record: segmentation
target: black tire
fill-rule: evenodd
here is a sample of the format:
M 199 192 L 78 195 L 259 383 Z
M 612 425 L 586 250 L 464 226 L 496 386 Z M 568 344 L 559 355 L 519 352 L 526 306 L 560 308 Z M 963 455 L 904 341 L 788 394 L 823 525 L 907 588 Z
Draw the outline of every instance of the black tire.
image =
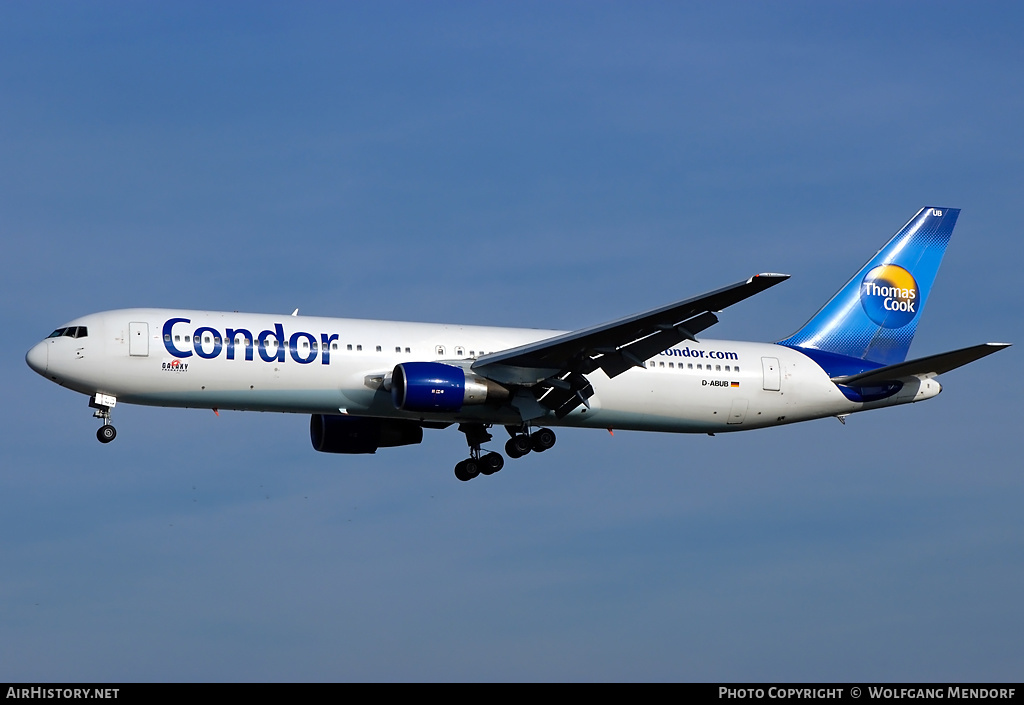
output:
M 473 478 L 466 471 L 466 461 L 462 461 L 457 463 L 454 470 L 456 478 L 461 481 L 465 482 L 470 480 Z
M 113 426 L 108 424 L 100 427 L 97 432 L 97 437 L 100 442 L 105 444 L 114 440 L 116 436 L 116 430 Z
M 504 465 L 504 459 L 502 455 L 496 452 L 485 454 L 481 459 L 481 473 L 485 475 L 491 475 L 501 470 Z
M 519 457 L 524 456 L 532 450 L 532 444 L 530 436 L 523 434 L 519 434 L 512 438 L 510 442 L 514 447 L 518 453 Z
M 517 439 L 523 436 L 516 436 L 508 440 L 504 446 L 506 455 L 510 458 L 515 459 L 522 457 L 524 453 L 520 451 L 516 443 Z M 528 453 L 529 448 L 527 450 Z
M 543 452 L 553 447 L 556 441 L 556 437 L 553 431 L 548 428 L 541 428 L 530 435 L 532 449 L 537 452 Z
M 468 458 L 462 462 L 465 474 L 471 479 L 475 478 L 481 474 L 482 463 L 478 459 Z

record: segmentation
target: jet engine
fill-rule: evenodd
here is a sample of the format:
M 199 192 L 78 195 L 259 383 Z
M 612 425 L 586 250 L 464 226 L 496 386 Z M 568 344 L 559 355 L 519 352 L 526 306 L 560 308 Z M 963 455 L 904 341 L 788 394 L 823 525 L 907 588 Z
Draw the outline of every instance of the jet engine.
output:
M 467 372 L 460 367 L 438 362 L 411 362 L 396 365 L 391 376 L 391 392 L 394 405 L 398 410 L 418 412 L 458 412 L 463 406 L 505 401 L 510 395 L 509 390 L 494 381 Z
M 382 419 L 350 416 L 314 414 L 311 418 L 310 427 L 310 435 L 313 448 L 318 451 L 327 453 L 360 454 L 375 453 L 378 448 L 417 444 L 422 443 L 423 429 L 416 421 Z

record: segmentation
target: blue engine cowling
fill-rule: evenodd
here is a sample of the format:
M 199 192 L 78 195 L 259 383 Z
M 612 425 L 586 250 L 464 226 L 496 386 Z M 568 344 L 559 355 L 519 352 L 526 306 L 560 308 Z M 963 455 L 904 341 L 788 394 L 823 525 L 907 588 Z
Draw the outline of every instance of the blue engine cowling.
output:
M 310 431 L 311 442 L 315 450 L 328 453 L 357 454 L 375 453 L 379 447 L 391 447 L 422 443 L 423 427 L 413 421 L 315 414 L 311 416 Z
M 411 362 L 398 364 L 392 372 L 391 381 L 392 400 L 398 410 L 418 412 L 457 412 L 467 405 L 483 404 L 488 401 L 501 401 L 508 398 L 510 391 L 491 380 L 466 373 L 461 367 L 435 362 Z

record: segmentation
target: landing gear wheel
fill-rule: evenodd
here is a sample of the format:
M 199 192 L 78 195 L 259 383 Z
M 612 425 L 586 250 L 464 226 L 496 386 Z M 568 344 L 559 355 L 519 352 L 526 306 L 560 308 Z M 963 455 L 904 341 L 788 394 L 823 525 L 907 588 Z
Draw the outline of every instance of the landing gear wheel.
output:
M 116 429 L 111 425 L 107 424 L 100 427 L 97 432 L 97 437 L 100 442 L 105 444 L 114 440 L 116 436 Z
M 518 434 L 507 441 L 505 445 L 505 452 L 509 457 L 514 459 L 522 457 L 532 450 L 529 436 L 522 434 Z
M 556 437 L 553 431 L 548 428 L 541 428 L 534 432 L 529 436 L 532 449 L 537 452 L 542 452 L 553 447 L 556 441 Z
M 469 458 L 462 461 L 455 466 L 455 474 L 458 479 L 462 481 L 467 481 L 472 479 L 481 474 L 481 468 L 482 464 L 480 460 L 473 458 Z
M 485 455 L 480 459 L 481 467 L 481 473 L 485 475 L 491 475 L 501 470 L 504 464 L 504 458 L 498 452 L 492 452 Z
M 456 464 L 454 472 L 457 479 L 464 482 L 471 480 L 474 477 L 467 473 L 465 468 L 466 462 L 462 461 Z

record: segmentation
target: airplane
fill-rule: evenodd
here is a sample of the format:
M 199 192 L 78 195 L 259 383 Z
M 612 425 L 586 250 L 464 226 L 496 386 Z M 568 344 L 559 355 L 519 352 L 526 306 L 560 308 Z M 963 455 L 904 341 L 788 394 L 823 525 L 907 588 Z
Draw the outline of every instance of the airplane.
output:
M 442 429 L 458 423 L 471 452 L 454 467 L 457 479 L 465 481 L 503 469 L 503 454 L 485 450 L 494 426 L 504 426 L 510 436 L 503 449 L 511 459 L 551 449 L 557 438 L 549 426 L 710 434 L 765 428 L 830 416 L 844 422 L 849 414 L 934 398 L 942 389 L 935 377 L 1008 347 L 1009 343 L 988 343 L 907 361 L 908 350 L 960 210 L 927 206 L 919 211 L 796 334 L 774 343 L 698 340 L 724 309 L 786 280 L 788 275 L 764 272 L 720 289 L 605 323 L 569 332 L 564 331 L 312 317 L 225 312 L 139 308 L 94 313 L 68 322 L 27 352 L 26 363 L 36 372 L 58 384 L 89 396 L 89 405 L 102 423 L 96 437 L 107 444 L 117 436 L 110 415 L 117 402 L 156 406 L 310 414 L 310 439 L 315 451 L 345 454 L 375 453 L 379 449 L 421 443 L 425 429 Z

